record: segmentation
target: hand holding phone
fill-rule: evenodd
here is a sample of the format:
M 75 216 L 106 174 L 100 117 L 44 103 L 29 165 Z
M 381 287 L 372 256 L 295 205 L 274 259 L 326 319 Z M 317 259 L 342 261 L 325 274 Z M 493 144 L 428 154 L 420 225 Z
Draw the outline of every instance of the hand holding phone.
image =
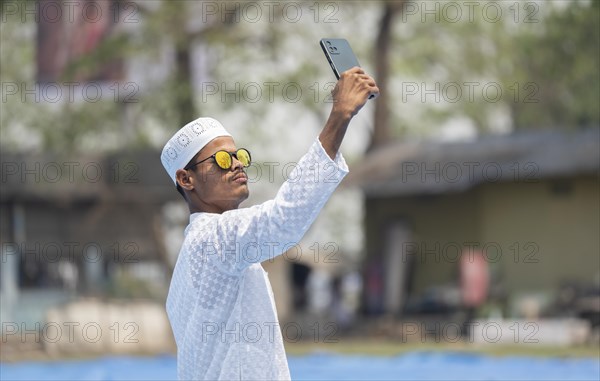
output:
M 339 80 L 340 76 L 343 72 L 356 66 L 361 67 L 349 44 L 346 39 L 339 39 L 325 38 L 320 40 L 320 44 L 327 59 L 337 79 Z M 373 99 L 376 95 L 371 94 L 368 99 Z

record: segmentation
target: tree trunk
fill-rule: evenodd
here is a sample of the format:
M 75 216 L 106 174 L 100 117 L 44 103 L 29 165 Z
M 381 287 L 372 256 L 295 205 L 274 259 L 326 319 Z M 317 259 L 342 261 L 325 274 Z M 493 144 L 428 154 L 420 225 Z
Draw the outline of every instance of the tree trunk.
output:
M 196 118 L 193 97 L 191 68 L 189 44 L 185 43 L 181 43 L 177 46 L 176 57 L 176 72 L 175 79 L 176 97 L 177 101 L 176 106 L 178 110 L 179 121 L 178 125 L 181 127 Z
M 388 87 L 389 77 L 389 54 L 392 36 L 392 32 L 393 20 L 403 9 L 406 0 L 390 1 L 385 2 L 378 35 L 377 35 L 375 58 L 376 56 L 375 79 L 381 92 L 375 104 L 374 127 L 373 134 L 368 149 L 370 151 L 390 140 L 390 128 L 389 124 L 390 114 L 388 101 L 389 97 L 386 91 Z

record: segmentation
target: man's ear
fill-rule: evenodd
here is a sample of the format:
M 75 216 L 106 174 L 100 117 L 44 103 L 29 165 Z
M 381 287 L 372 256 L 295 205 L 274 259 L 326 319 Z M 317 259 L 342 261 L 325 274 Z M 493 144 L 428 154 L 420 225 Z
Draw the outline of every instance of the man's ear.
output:
M 194 178 L 190 176 L 189 172 L 185 170 L 181 169 L 180 169 L 176 171 L 176 180 L 179 185 L 184 189 L 191 191 L 194 189 Z

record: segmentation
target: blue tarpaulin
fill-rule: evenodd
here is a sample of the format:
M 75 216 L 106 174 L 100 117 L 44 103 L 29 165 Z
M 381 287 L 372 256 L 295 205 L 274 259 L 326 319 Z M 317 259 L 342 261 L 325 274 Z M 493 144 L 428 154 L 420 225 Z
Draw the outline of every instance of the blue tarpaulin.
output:
M 289 356 L 290 369 L 293 380 L 490 380 L 600 380 L 600 359 L 586 358 L 496 357 L 463 353 L 431 352 L 415 352 L 391 357 L 319 353 L 303 356 Z M 154 357 L 132 357 L 128 356 L 106 357 L 81 361 L 31 362 L 5 363 L 0 364 L 0 380 L 171 380 L 176 378 L 176 361 L 174 356 L 166 355 Z

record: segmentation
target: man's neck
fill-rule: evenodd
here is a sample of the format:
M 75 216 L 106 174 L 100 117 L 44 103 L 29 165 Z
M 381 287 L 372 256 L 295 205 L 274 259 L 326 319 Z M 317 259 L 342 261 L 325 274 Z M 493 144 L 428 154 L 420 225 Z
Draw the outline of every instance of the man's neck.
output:
M 197 205 L 188 204 L 189 208 L 190 214 L 199 213 L 208 213 L 221 214 L 227 211 L 231 210 L 238 209 L 239 203 L 230 202 L 230 204 L 218 205 L 211 204 L 201 203 Z

